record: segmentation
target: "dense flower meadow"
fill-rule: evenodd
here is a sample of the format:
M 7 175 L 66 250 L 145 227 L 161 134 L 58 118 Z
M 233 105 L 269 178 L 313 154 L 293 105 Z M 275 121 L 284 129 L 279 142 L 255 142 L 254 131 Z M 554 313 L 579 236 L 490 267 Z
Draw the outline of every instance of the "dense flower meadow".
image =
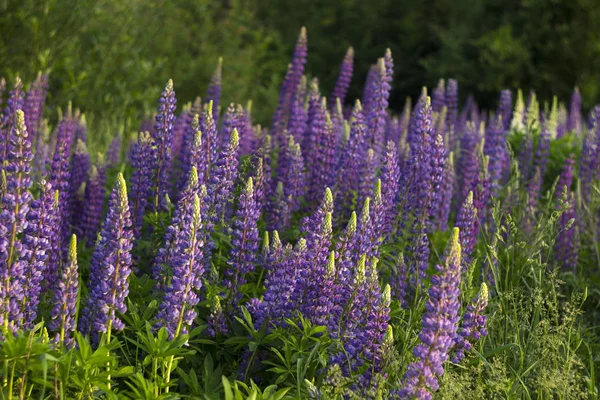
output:
M 48 87 L 47 75 L 39 75 L 27 88 L 17 79 L 8 93 L 4 80 L 0 85 L 0 99 L 6 98 L 0 118 L 1 197 L 0 222 L 0 369 L 2 398 L 270 399 L 595 398 L 598 337 L 598 277 L 600 218 L 600 105 L 585 118 L 577 88 L 567 108 L 555 98 L 544 104 L 532 93 L 501 91 L 496 110 L 481 110 L 472 96 L 459 103 L 459 83 L 451 78 L 422 93 L 399 114 L 387 108 L 393 81 L 394 60 L 389 49 L 369 70 L 361 100 L 347 99 L 355 54 L 350 48 L 341 61 L 338 80 L 328 99 L 305 70 L 308 51 L 306 30 L 302 30 L 282 85 L 279 101 L 270 128 L 252 124 L 252 106 L 221 103 L 222 65 L 219 61 L 206 97 L 178 108 L 174 82 L 166 83 L 153 118 L 145 120 L 135 136 L 116 134 L 106 150 L 90 149 L 85 115 L 68 105 L 52 128 L 43 114 Z

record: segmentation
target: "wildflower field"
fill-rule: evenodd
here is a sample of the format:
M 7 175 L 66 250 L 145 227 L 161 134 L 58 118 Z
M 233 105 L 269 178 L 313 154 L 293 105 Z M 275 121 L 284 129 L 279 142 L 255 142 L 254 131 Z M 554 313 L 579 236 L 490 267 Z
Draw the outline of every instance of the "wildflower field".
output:
M 459 82 L 449 78 L 407 100 L 401 113 L 388 108 L 395 61 L 389 49 L 371 66 L 359 100 L 348 97 L 356 54 L 350 47 L 339 64 L 337 82 L 331 94 L 320 90 L 318 77 L 309 77 L 307 32 L 302 29 L 280 90 L 279 102 L 268 127 L 253 123 L 252 114 L 261 104 L 228 104 L 220 94 L 228 82 L 219 59 L 206 94 L 187 104 L 176 101 L 177 82 L 167 81 L 154 114 L 135 122 L 135 133 L 97 123 L 88 128 L 84 111 L 75 104 L 53 104 L 46 74 L 0 82 L 0 395 L 2 399 L 593 399 L 599 397 L 600 333 L 600 105 L 584 111 L 577 87 L 569 99 L 542 99 L 513 87 L 499 92 L 496 109 L 481 109 L 473 96 L 459 102 Z M 59 111 L 58 118 L 44 107 L 49 104 Z

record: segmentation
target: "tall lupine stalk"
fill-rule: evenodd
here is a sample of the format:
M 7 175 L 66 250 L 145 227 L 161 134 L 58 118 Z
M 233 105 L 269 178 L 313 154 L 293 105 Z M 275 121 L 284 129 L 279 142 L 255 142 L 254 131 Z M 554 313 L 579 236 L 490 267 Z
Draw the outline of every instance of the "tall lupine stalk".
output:
M 382 231 L 382 236 L 385 236 L 391 232 L 396 215 L 396 208 L 401 176 L 401 170 L 398 162 L 399 158 L 395 144 L 391 141 L 388 141 L 382 162 L 381 177 L 381 193 L 383 209 Z
M 302 145 L 306 163 L 307 166 L 312 166 L 316 164 L 319 151 L 319 146 L 322 140 L 320 139 L 325 135 L 326 125 L 326 117 L 327 111 L 323 100 L 320 96 L 318 82 L 314 78 L 310 86 L 310 91 L 308 97 L 308 125 Z M 311 168 L 309 171 L 310 175 L 309 197 L 311 202 L 317 201 L 321 193 L 314 191 L 312 175 L 315 171 Z
M 221 129 L 219 133 L 219 148 L 226 144 L 230 136 L 233 129 L 236 128 L 238 131 L 238 135 L 240 132 L 239 121 L 239 117 L 237 113 L 236 107 L 234 103 L 232 103 L 228 106 L 222 120 Z
M 524 132 L 525 127 L 524 122 L 525 110 L 525 106 L 523 98 L 522 90 L 518 88 L 517 97 L 515 104 L 511 122 L 510 127 L 511 130 L 520 132 Z
M 192 103 L 186 103 L 184 106 L 180 114 L 176 117 L 173 129 L 173 134 L 172 157 L 174 161 L 174 165 L 177 167 L 181 167 L 181 162 L 183 158 L 183 151 L 184 143 L 187 137 L 188 132 L 193 120 L 194 114 L 191 114 Z M 179 188 L 174 186 L 173 190 L 173 194 L 176 194 Z M 175 178 L 178 175 L 173 174 Z
M 204 163 L 204 171 L 199 171 L 199 176 L 205 180 L 204 182 L 208 183 L 208 177 L 211 176 L 211 166 L 216 163 L 219 147 L 217 126 L 214 118 L 213 117 L 213 109 L 214 105 L 212 101 L 209 101 L 205 106 L 202 117 L 200 121 L 200 129 L 203 134 L 203 153 L 205 158 Z
M 80 237 L 82 237 L 81 233 L 82 227 L 82 215 L 81 211 L 85 205 L 85 191 L 86 183 L 91 165 L 90 156 L 84 141 L 78 138 L 71 161 L 71 170 L 69 187 L 70 191 L 70 211 L 71 225 Z
M 582 121 L 581 106 L 581 95 L 578 87 L 575 87 L 571 97 L 567 125 L 567 131 L 572 131 L 577 134 L 580 134 L 582 130 L 581 121 Z
M 308 53 L 306 28 L 302 27 L 297 41 L 292 60 L 287 73 L 282 84 L 279 101 L 278 105 L 273 117 L 272 128 L 272 134 L 275 140 L 278 145 L 284 144 L 283 132 L 288 126 L 289 115 L 295 93 L 303 75 Z
M 123 137 L 123 133 L 119 131 L 113 138 L 107 150 L 106 157 L 106 162 L 109 167 L 115 167 L 120 163 L 122 146 Z
M 449 132 L 448 144 L 448 148 L 452 150 L 456 148 L 457 133 L 458 115 L 458 82 L 453 79 L 449 79 L 447 83 L 445 94 L 445 106 L 447 107 L 446 122 L 446 127 Z
M 298 88 L 295 93 L 291 104 L 288 126 L 288 132 L 298 143 L 302 143 L 303 137 L 307 127 L 307 122 L 308 115 L 305 106 L 305 99 L 307 91 L 307 78 L 303 75 L 301 78 Z
M 550 143 L 551 141 L 551 127 L 552 123 L 551 120 L 547 120 L 542 124 L 540 132 L 533 162 L 534 169 L 539 169 L 542 180 L 545 175 L 547 163 L 548 163 Z M 553 118 L 552 116 L 549 118 Z
M 431 162 L 431 169 L 432 175 L 431 179 L 432 183 L 432 198 L 429 205 L 429 210 L 428 212 L 430 217 L 429 222 L 433 227 L 439 227 L 440 220 L 437 220 L 439 210 L 444 204 L 444 199 L 443 186 L 446 180 L 445 171 L 446 173 L 446 162 L 447 160 L 446 149 L 442 135 L 437 134 L 433 144 Z
M 87 146 L 88 141 L 87 128 L 87 122 L 86 118 L 84 114 L 82 114 L 77 122 L 77 126 L 76 124 L 74 139 L 76 143 L 78 140 L 82 140 Z
M 199 194 L 194 193 L 191 199 L 185 199 L 179 216 L 181 224 L 173 245 L 174 254 L 170 262 L 172 277 L 166 289 L 163 301 L 160 306 L 157 317 L 160 326 L 166 326 L 171 339 L 182 334 L 187 334 L 187 328 L 191 326 L 197 314 L 194 308 L 199 303 L 199 298 L 196 293 L 202 287 L 202 276 L 204 272 L 204 267 L 201 262 L 203 248 L 202 223 Z
M 489 171 L 492 184 L 495 191 L 500 187 L 501 182 L 504 172 L 504 165 L 505 153 L 507 152 L 506 135 L 501 117 L 498 117 L 486 131 L 483 153 L 490 158 Z
M 158 290 L 162 290 L 168 285 L 170 278 L 177 271 L 167 271 L 167 268 L 173 265 L 178 255 L 178 242 L 183 231 L 187 228 L 184 224 L 189 224 L 195 195 L 199 195 L 204 200 L 206 196 L 206 192 L 205 187 L 200 188 L 199 183 L 199 178 L 195 167 L 191 168 L 187 184 L 185 188 L 182 192 L 174 214 L 164 236 L 164 244 L 158 251 L 153 261 L 151 275 Z
M 23 84 L 20 78 L 16 77 L 13 89 L 10 91 L 9 96 L 4 112 L 0 121 L 0 132 L 1 136 L 0 145 L 0 164 L 8 160 L 8 155 L 12 132 L 16 124 L 17 115 L 16 114 L 17 110 L 22 110 L 24 107 L 25 95 L 23 89 Z
M 455 343 L 454 348 L 455 353 L 452 357 L 452 362 L 458 364 L 465 358 L 466 352 L 470 351 L 475 341 L 479 340 L 488 334 L 486 324 L 487 317 L 485 314 L 485 310 L 488 304 L 488 289 L 486 284 L 482 283 L 479 292 L 468 307 L 461 324 L 458 334 L 454 339 Z
M 506 89 L 501 91 L 499 101 L 497 112 L 497 115 L 501 116 L 504 125 L 504 131 L 509 130 L 510 126 L 512 110 L 512 94 L 510 90 Z
M 25 251 L 22 258 L 26 269 L 21 283 L 24 293 L 21 305 L 23 316 L 23 321 L 20 325 L 26 329 L 31 329 L 36 318 L 38 305 L 43 291 L 42 283 L 49 261 L 49 255 L 53 246 L 55 246 L 57 239 L 54 235 L 57 231 L 52 227 L 56 226 L 58 217 L 57 210 L 58 203 L 57 198 L 57 193 L 47 181 L 43 180 L 39 183 L 40 195 L 38 199 L 32 201 L 30 210 L 27 216 L 27 226 L 24 230 L 22 241 Z
M 437 222 L 439 230 L 444 231 L 448 228 L 448 221 L 452 204 L 455 181 L 454 154 L 452 151 L 448 156 L 445 166 L 444 176 L 441 184 L 439 200 L 436 205 L 436 215 L 435 219 Z
M 302 269 L 308 254 L 306 239 L 300 238 L 293 250 L 290 245 L 283 249 L 277 235 L 274 235 L 273 242 L 269 253 L 268 262 L 268 271 L 265 283 L 266 288 L 261 313 L 257 321 L 260 326 L 266 321 L 270 322 L 268 326 L 282 326 L 284 318 L 292 318 L 298 306 L 295 294 L 298 284 L 299 274 Z
M 354 48 L 349 47 L 342 61 L 339 74 L 336 83 L 329 100 L 329 109 L 332 110 L 336 107 L 337 98 L 343 106 L 346 97 L 352 78 L 354 66 Z
M 480 169 L 479 163 L 480 159 L 480 151 L 482 148 L 477 149 L 482 140 L 478 135 L 477 128 L 473 122 L 468 122 L 465 130 L 460 140 L 460 148 L 459 157 L 457 165 L 458 181 L 458 206 L 463 202 L 469 191 L 473 190 L 474 185 Z
M 454 227 L 446 252 L 445 264 L 435 266 L 437 273 L 431 278 L 432 284 L 429 290 L 429 297 L 422 320 L 423 327 L 419 337 L 422 343 L 415 347 L 413 352 L 417 360 L 410 364 L 402 382 L 402 388 L 398 394 L 402 398 L 432 399 L 432 394 L 439 388 L 438 377 L 444 373 L 443 363 L 447 360 L 457 334 L 459 317 L 460 299 L 460 275 L 461 247 L 459 241 L 459 230 Z
M 579 168 L 580 188 L 582 199 L 588 203 L 591 198 L 593 190 L 593 184 L 600 176 L 600 154 L 599 150 L 600 140 L 600 104 L 592 110 L 593 119 L 592 126 L 585 135 L 582 152 L 580 157 Z
M 366 115 L 367 115 L 370 109 L 375 86 L 378 73 L 377 64 L 373 64 L 369 69 L 363 89 L 361 100 L 361 104 L 363 105 L 363 109 Z
M 231 265 L 225 272 L 227 279 L 227 286 L 229 290 L 228 297 L 231 305 L 234 307 L 241 297 L 240 287 L 246 283 L 246 275 L 254 271 L 257 260 L 256 255 L 259 245 L 259 235 L 257 224 L 260 214 L 260 210 L 255 200 L 253 182 L 252 178 L 249 177 L 244 190 L 240 196 L 238 209 L 237 209 L 233 226 L 232 239 L 232 249 L 230 259 Z
M 153 188 L 153 206 L 155 211 L 166 211 L 167 207 L 167 202 L 166 197 L 168 193 L 171 164 L 171 148 L 173 140 L 173 123 L 175 119 L 176 100 L 173 88 L 173 81 L 169 80 L 161 96 L 157 110 L 154 139 L 157 151 Z
M 390 82 L 393 71 L 393 61 L 391 61 L 391 52 L 389 58 L 390 65 L 389 72 L 386 62 L 383 58 L 378 61 L 372 96 L 369 109 L 366 115 L 368 129 L 367 134 L 367 143 L 375 149 L 381 149 L 384 144 L 384 139 L 386 120 L 386 115 L 391 87 Z
M 575 160 L 571 155 L 566 161 L 558 181 L 555 194 L 556 202 L 556 210 L 562 211 L 558 223 L 558 236 L 555 243 L 555 257 L 558 265 L 565 271 L 570 271 L 574 272 L 577 266 L 579 246 L 578 228 L 576 218 L 576 208 L 575 195 L 570 189 L 572 185 Z
M 358 181 L 357 204 L 362 204 L 365 202 L 366 198 L 371 196 L 375 182 L 377 173 L 377 156 L 375 150 L 371 148 L 369 148 L 359 166 L 360 175 Z
M 88 181 L 85 186 L 85 200 L 81 220 L 82 239 L 89 247 L 96 241 L 98 232 L 100 229 L 105 197 L 106 173 L 106 167 L 101 159 L 96 165 L 92 166 Z M 77 212 L 81 213 L 81 209 Z
M 22 280 L 26 273 L 27 266 L 23 259 L 27 254 L 27 250 L 21 242 L 20 236 L 27 224 L 26 220 L 32 198 L 30 191 L 32 181 L 30 176 L 32 156 L 24 114 L 21 110 L 16 110 L 14 123 L 11 127 L 10 140 L 7 144 L 7 152 L 3 171 L 6 177 L 6 191 L 2 199 L 2 208 L 0 215 L 0 316 L 4 331 L 8 331 L 9 325 L 13 329 L 19 328 L 18 324 L 23 318 L 21 303 L 23 292 Z
M 131 180 L 131 185 L 130 208 L 132 215 L 134 238 L 140 239 L 143 223 L 143 217 L 148 206 L 148 201 L 152 193 L 152 184 L 155 174 L 154 167 L 156 164 L 157 151 L 155 143 L 149 132 L 140 132 L 137 142 L 132 146 L 131 157 L 131 162 L 133 169 Z M 86 238 L 89 242 L 91 237 L 86 234 Z
M 25 115 L 25 122 L 30 134 L 30 141 L 32 144 L 32 148 L 36 146 L 38 140 L 40 124 L 43 116 L 45 99 L 46 99 L 48 88 L 48 75 L 39 73 L 38 76 L 32 84 L 26 96 L 23 107 Z
M 49 330 L 55 334 L 55 341 L 60 345 L 64 345 L 70 348 L 73 344 L 73 334 L 76 329 L 76 316 L 79 290 L 77 254 L 77 243 L 76 236 L 72 235 L 69 247 L 67 260 L 62 270 L 58 285 L 54 291 L 53 306 L 50 315 L 51 319 L 48 324 Z
M 361 103 L 357 100 L 352 112 L 351 121 L 350 136 L 346 145 L 343 149 L 339 159 L 340 164 L 335 187 L 336 207 L 336 213 L 341 213 L 342 217 L 346 216 L 352 207 L 353 195 L 359 191 L 359 180 L 355 178 L 355 171 L 360 170 L 365 151 L 363 143 L 366 132 L 366 126 L 362 109 Z
M 476 244 L 479 232 L 478 232 L 477 209 L 475 209 L 473 192 L 471 190 L 468 194 L 461 207 L 456 218 L 456 227 L 459 228 L 462 258 L 461 269 L 463 273 L 464 273 L 471 262 L 471 258 Z
M 211 175 L 209 184 L 207 188 L 210 199 L 211 218 L 214 223 L 222 222 L 225 210 L 231 200 L 233 192 L 234 184 L 238 176 L 239 138 L 237 130 L 235 127 L 231 133 L 229 142 L 223 148 L 214 166 L 214 171 Z
M 211 115 L 214 122 L 216 124 L 219 118 L 219 110 L 221 94 L 222 76 L 222 69 L 223 59 L 220 57 L 214 72 L 211 78 L 210 83 L 208 87 L 206 99 L 206 103 L 212 103 L 210 110 Z
M 311 189 L 311 193 L 321 193 L 327 187 L 331 187 L 335 183 L 336 159 L 336 136 L 332 122 L 329 114 L 325 109 L 325 128 L 320 137 L 319 136 L 318 150 L 315 161 L 315 165 L 311 168 L 313 172 Z M 324 97 L 322 103 L 322 109 L 326 106 Z M 312 199 L 316 198 L 313 194 Z
M 304 179 L 305 175 L 304 170 L 304 160 L 302 154 L 300 145 L 294 142 L 293 136 L 290 136 L 287 148 L 287 154 L 286 159 L 289 164 L 287 171 L 287 175 L 283 177 L 285 181 L 284 186 L 287 194 L 291 199 L 291 203 L 289 206 L 291 212 L 294 212 L 298 210 L 300 206 L 300 199 L 305 195 L 305 183 Z
M 116 313 L 124 313 L 127 309 L 125 301 L 129 291 L 129 284 L 128 279 L 131 272 L 131 253 L 133 237 L 127 194 L 126 182 L 120 172 L 109 199 L 108 212 L 102 230 L 99 241 L 93 253 L 90 269 L 89 296 L 82 317 L 82 328 L 85 333 L 89 333 L 94 341 L 98 333 L 106 333 L 106 343 L 110 343 L 112 331 L 123 331 L 124 325 Z
M 332 225 L 333 197 L 329 187 L 325 191 L 325 195 L 321 204 L 312 216 L 305 218 L 302 225 L 302 231 L 305 232 L 305 236 L 307 243 L 308 253 L 301 270 L 298 275 L 298 283 L 294 294 L 296 299 L 300 303 L 298 308 L 303 314 L 303 315 L 313 321 L 323 322 L 323 318 L 327 317 L 328 311 L 321 306 L 321 294 L 324 282 L 323 278 L 326 274 L 327 263 L 332 237 Z
M 440 113 L 445 105 L 446 100 L 445 97 L 445 83 L 444 79 L 439 79 L 437 87 L 433 90 L 432 97 L 432 112 L 436 113 Z
M 180 178 L 179 189 L 180 191 L 184 190 L 192 167 L 196 167 L 197 173 L 203 174 L 205 171 L 204 167 L 205 157 L 202 138 L 202 134 L 200 130 L 199 121 L 199 116 L 197 113 L 193 118 L 190 126 L 186 134 L 187 135 L 184 146 L 185 150 L 182 154 L 183 157 L 180 168 Z M 199 181 L 204 183 L 205 179 L 204 175 L 199 175 Z

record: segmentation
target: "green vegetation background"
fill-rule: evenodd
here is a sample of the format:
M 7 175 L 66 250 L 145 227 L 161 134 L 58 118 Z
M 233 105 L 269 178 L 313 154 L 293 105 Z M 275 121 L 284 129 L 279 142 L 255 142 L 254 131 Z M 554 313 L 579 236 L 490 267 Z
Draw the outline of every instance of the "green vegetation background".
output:
M 535 89 L 539 98 L 548 99 L 552 93 L 567 99 L 574 85 L 580 85 L 586 110 L 600 101 L 600 28 L 600 0 L 334 0 L 193 0 L 0 0 L 0 74 L 10 82 L 18 74 L 28 83 L 39 70 L 51 72 L 50 105 L 64 105 L 69 99 L 78 107 L 103 119 L 136 116 L 153 109 L 161 89 L 169 77 L 174 79 L 180 104 L 205 93 L 209 78 L 220 56 L 224 58 L 224 100 L 243 103 L 252 97 L 254 117 L 257 122 L 268 123 L 278 97 L 279 87 L 301 25 L 307 26 L 309 38 L 308 71 L 319 77 L 326 94 L 332 88 L 341 60 L 348 45 L 356 49 L 357 65 L 350 98 L 358 98 L 368 68 L 389 46 L 393 51 L 396 67 L 391 106 L 399 110 L 405 97 L 418 94 L 422 85 L 432 86 L 441 76 L 458 78 L 462 97 L 473 92 L 484 106 L 495 105 L 498 91 L 505 87 Z

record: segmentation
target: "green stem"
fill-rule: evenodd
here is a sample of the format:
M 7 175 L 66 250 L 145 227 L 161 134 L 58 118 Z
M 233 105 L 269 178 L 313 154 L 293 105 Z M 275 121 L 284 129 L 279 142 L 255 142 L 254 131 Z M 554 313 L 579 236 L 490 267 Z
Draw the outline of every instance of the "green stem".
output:
M 171 370 L 174 360 L 174 355 L 171 355 L 167 366 L 165 382 L 166 384 L 165 392 L 168 393 L 169 391 L 169 387 L 168 385 L 170 381 Z M 182 326 L 183 322 L 183 317 L 185 310 L 185 305 L 183 305 L 180 314 L 178 324 L 174 338 L 178 337 L 181 331 Z

